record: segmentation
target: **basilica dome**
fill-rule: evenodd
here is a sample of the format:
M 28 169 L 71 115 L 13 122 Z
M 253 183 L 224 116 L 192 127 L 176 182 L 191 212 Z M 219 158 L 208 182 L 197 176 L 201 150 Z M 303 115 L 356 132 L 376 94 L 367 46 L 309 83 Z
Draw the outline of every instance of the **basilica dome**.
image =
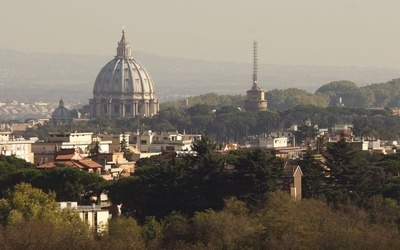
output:
M 158 100 L 155 96 L 154 84 L 150 75 L 142 65 L 132 57 L 130 45 L 125 36 L 125 31 L 123 30 L 121 39 L 118 43 L 117 51 L 117 55 L 101 69 L 95 81 L 93 91 L 93 99 L 90 99 L 91 113 L 92 118 L 101 116 L 110 117 L 131 118 L 139 116 L 151 116 L 158 113 L 159 105 Z

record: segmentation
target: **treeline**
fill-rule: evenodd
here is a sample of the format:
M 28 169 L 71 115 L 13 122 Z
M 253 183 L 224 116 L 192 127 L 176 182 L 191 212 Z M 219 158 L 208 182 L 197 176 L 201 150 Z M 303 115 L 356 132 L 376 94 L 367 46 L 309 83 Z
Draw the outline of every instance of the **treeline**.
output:
M 362 87 L 358 87 L 354 82 L 348 81 L 337 81 L 326 84 L 322 86 L 314 93 L 310 93 L 304 90 L 295 88 L 283 89 L 276 89 L 265 91 L 265 97 L 268 103 L 269 110 L 274 111 L 282 111 L 293 108 L 298 105 L 312 105 L 321 107 L 338 106 L 341 99 L 343 105 L 347 107 L 356 108 L 387 108 L 400 107 L 400 79 L 394 79 L 385 83 L 377 83 Z M 214 93 L 201 95 L 187 98 L 189 105 L 203 104 L 207 104 L 211 106 L 218 107 L 230 105 L 243 108 L 243 102 L 246 97 L 244 92 L 242 95 L 218 95 Z M 184 99 L 178 101 L 163 103 L 162 107 L 182 107 L 185 103 Z
M 272 192 L 265 195 L 265 202 L 256 208 L 250 209 L 242 202 L 233 198 L 225 200 L 224 208 L 218 211 L 212 209 L 196 213 L 191 219 L 175 211 L 159 221 L 150 216 L 143 225 L 129 217 L 122 217 L 110 221 L 107 232 L 95 235 L 88 228 L 77 216 L 71 213 L 69 220 L 58 212 L 57 216 L 52 218 L 29 215 L 22 220 L 0 226 L 0 239 L 2 243 L 2 249 L 140 249 L 372 249 L 397 249 L 400 244 L 399 234 L 396 228 L 379 223 L 371 223 L 371 214 L 363 210 L 350 207 L 334 210 L 321 201 L 312 199 L 295 202 L 286 193 L 278 192 Z M 383 207 L 376 207 L 374 216 L 385 216 L 385 211 Z M 14 196 L 21 196 L 21 186 L 16 186 Z M 57 214 L 57 209 L 51 209 L 47 204 L 46 213 Z M 38 192 L 28 186 L 23 191 L 30 194 Z M 29 200 L 25 199 L 28 205 L 35 203 L 35 196 Z M 47 199 L 51 204 L 51 198 L 42 195 L 36 197 Z M 379 204 L 385 200 L 374 200 L 371 204 Z M 13 211 L 18 211 L 23 209 L 15 206 Z
M 300 143 L 305 135 L 312 136 L 317 132 L 305 125 L 310 122 L 312 126 L 316 125 L 320 128 L 330 128 L 337 124 L 352 124 L 354 135 L 360 137 L 372 136 L 382 140 L 397 140 L 400 136 L 400 116 L 393 116 L 390 109 L 372 109 L 341 107 L 321 107 L 310 105 L 300 105 L 281 112 L 262 111 L 257 113 L 246 112 L 234 106 L 224 106 L 216 108 L 207 104 L 196 104 L 186 109 L 171 107 L 161 110 L 158 115 L 151 117 L 140 117 L 133 119 L 117 119 L 99 118 L 95 120 L 83 121 L 55 128 L 49 124 L 39 125 L 35 128 L 29 128 L 25 134 L 25 138 L 36 136 L 43 140 L 47 139 L 45 134 L 51 131 L 73 131 L 84 132 L 91 131 L 95 134 L 103 133 L 116 134 L 126 132 L 136 132 L 150 130 L 157 132 L 177 131 L 183 133 L 201 134 L 205 131 L 218 142 L 233 142 L 244 143 L 244 139 L 249 135 L 260 135 L 273 131 L 282 131 L 293 125 L 298 125 L 299 130 L 296 135 L 296 141 Z

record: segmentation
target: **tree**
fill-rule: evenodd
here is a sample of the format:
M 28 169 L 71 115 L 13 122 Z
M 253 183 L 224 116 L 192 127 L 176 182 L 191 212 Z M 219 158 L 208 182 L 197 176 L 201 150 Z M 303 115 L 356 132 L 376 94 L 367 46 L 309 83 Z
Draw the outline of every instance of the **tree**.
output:
M 14 156 L 10 156 L 0 155 L 0 189 L 5 190 L 9 188 L 22 181 L 29 181 L 35 178 L 35 176 L 40 175 L 37 171 L 36 166 Z M 0 192 L 0 198 L 4 195 Z
M 302 159 L 297 161 L 304 175 L 302 179 L 302 194 L 303 198 L 322 197 L 325 190 L 325 175 L 323 167 L 321 162 L 315 158 L 315 153 L 309 147 Z
M 105 249 L 145 249 L 145 242 L 142 236 L 142 229 L 138 223 L 134 219 L 130 217 L 123 216 L 116 219 L 113 219 L 109 221 L 107 233 L 101 237 L 101 242 Z
M 190 118 L 188 114 L 182 109 L 180 109 L 173 107 L 169 107 L 159 112 L 158 119 L 167 121 L 174 126 L 175 130 L 182 131 L 186 129 L 189 126 L 190 122 Z
M 359 201 L 365 190 L 362 189 L 366 187 L 364 181 L 369 179 L 366 176 L 368 165 L 367 157 L 366 157 L 365 152 L 355 150 L 350 143 L 346 141 L 344 134 L 339 141 L 329 144 L 324 154 L 326 160 L 326 164 L 330 171 L 326 179 L 329 188 L 327 193 L 328 199 L 336 204 L 351 201 L 355 202 Z
M 95 145 L 91 150 L 90 148 L 90 153 L 91 155 L 95 155 L 100 153 L 101 148 L 98 141 L 96 141 Z
M 122 213 L 133 216 L 144 223 L 146 216 L 155 216 L 160 219 L 173 211 L 183 211 L 187 212 L 188 204 L 186 199 L 188 194 L 188 177 L 190 170 L 190 166 L 183 164 L 181 160 L 177 159 L 173 161 L 166 160 L 160 163 L 156 162 L 147 162 L 147 164 L 137 168 L 134 174 L 134 176 L 118 180 L 114 185 L 109 188 L 109 198 L 115 204 L 122 204 Z
M 120 152 L 124 152 L 123 153 L 124 158 L 130 161 L 133 155 L 133 153 L 129 148 L 129 143 L 126 139 L 126 135 L 124 132 L 123 135 L 122 139 L 120 143 Z
M 58 205 L 55 199 L 55 193 L 51 193 L 47 194 L 39 189 L 34 188 L 29 184 L 21 183 L 14 186 L 13 190 L 8 190 L 6 196 L 0 200 L 0 210 L 1 212 L 0 223 L 4 225 L 18 223 L 27 220 L 35 219 L 40 220 L 57 222 L 70 220 L 72 224 L 80 220 L 77 214 L 72 214 L 68 211 L 62 211 L 58 209 Z
M 57 167 L 49 171 L 45 171 L 42 176 L 34 181 L 34 185 L 47 192 L 51 191 L 55 192 L 57 201 L 78 201 L 79 203 L 92 204 L 92 197 L 99 197 L 109 184 L 104 178 L 94 173 L 90 173 L 77 169 L 66 167 Z
M 230 195 L 234 195 L 240 199 L 245 201 L 249 204 L 259 204 L 265 193 L 275 191 L 279 186 L 279 179 L 283 173 L 283 160 L 275 157 L 267 153 L 261 149 L 256 149 L 252 150 L 240 150 L 232 151 L 229 156 L 227 161 L 234 169 L 228 172 L 229 176 L 228 178 L 230 183 L 229 187 L 230 191 Z
M 193 218 L 193 232 L 195 237 L 193 241 L 197 243 L 201 242 L 203 245 L 213 249 L 224 249 L 257 248 L 261 247 L 258 240 L 265 228 L 256 222 L 256 218 L 250 216 L 245 203 L 233 198 L 225 200 L 225 205 L 222 211 L 217 211 L 209 209 L 203 212 L 197 212 Z

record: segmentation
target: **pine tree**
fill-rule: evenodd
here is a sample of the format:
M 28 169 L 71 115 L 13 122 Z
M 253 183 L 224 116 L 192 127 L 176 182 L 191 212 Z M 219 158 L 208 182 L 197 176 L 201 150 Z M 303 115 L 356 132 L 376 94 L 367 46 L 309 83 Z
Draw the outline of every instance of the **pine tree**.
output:
M 325 189 L 325 185 L 324 184 L 325 180 L 325 176 L 324 169 L 321 162 L 315 158 L 315 152 L 308 148 L 305 154 L 301 160 L 297 161 L 298 165 L 300 166 L 303 173 L 302 184 L 302 194 L 304 198 L 318 197 L 322 197 Z
M 328 189 L 327 192 L 328 200 L 332 201 L 335 203 L 346 203 L 359 201 L 363 192 L 362 187 L 365 186 L 364 179 L 365 181 L 368 165 L 365 156 L 361 150 L 357 150 L 352 147 L 351 143 L 347 142 L 344 136 L 342 135 L 339 141 L 329 145 L 324 153 L 326 160 L 326 165 L 330 171 L 326 179 Z

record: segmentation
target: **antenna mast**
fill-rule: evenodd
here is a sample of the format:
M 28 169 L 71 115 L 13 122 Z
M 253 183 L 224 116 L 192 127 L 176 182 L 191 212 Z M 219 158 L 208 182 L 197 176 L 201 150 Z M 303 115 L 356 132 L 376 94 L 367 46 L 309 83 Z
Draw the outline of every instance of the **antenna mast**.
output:
M 258 42 L 254 41 L 253 48 L 253 83 L 256 84 L 257 82 L 257 43 Z

